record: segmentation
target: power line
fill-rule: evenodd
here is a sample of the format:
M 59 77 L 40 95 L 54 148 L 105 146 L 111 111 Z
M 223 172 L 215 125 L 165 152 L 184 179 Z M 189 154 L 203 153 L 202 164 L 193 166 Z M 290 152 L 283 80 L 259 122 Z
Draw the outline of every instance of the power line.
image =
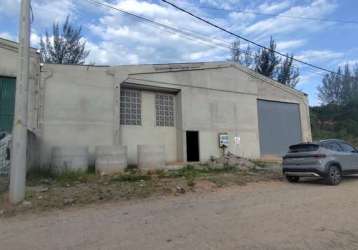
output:
M 263 49 L 271 51 L 283 57 L 289 58 L 288 57 L 288 56 L 276 50 L 273 50 L 262 45 L 258 43 L 239 35 L 228 30 L 214 23 L 196 15 L 178 6 L 177 5 L 166 0 L 161 0 L 161 1 L 166 3 L 179 10 L 203 22 L 218 29 L 238 38 L 255 45 Z M 339 74 L 333 71 L 304 61 L 294 58 L 293 59 L 293 60 L 300 63 L 329 73 L 337 74 Z
M 86 1 L 97 5 L 106 7 L 134 17 L 144 22 L 147 22 L 160 27 L 173 31 L 177 33 L 183 34 L 190 37 L 194 37 L 194 39 L 201 40 L 204 42 L 207 42 L 212 43 L 218 47 L 222 47 L 223 48 L 232 50 L 233 48 L 231 44 L 224 41 L 218 40 L 221 42 L 226 44 L 226 46 L 224 45 L 218 44 L 212 41 L 208 41 L 207 38 L 205 38 L 196 34 L 194 34 L 190 31 L 185 30 L 185 29 L 181 30 L 178 29 L 174 27 L 166 25 L 150 19 L 121 9 L 105 3 L 99 1 L 93 0 L 84 0 Z M 255 55 L 251 52 L 249 55 L 250 58 L 255 59 Z M 245 51 L 238 49 L 241 53 L 245 53 Z M 294 68 L 298 68 L 296 67 L 294 66 Z M 183 30 L 185 31 L 184 33 Z M 214 39 L 217 40 L 219 39 Z
M 265 16 L 282 18 L 293 19 L 305 20 L 309 21 L 324 22 L 335 23 L 354 24 L 358 24 L 358 21 L 354 20 L 344 20 L 336 19 L 320 18 L 301 16 L 293 16 L 282 14 L 272 14 L 259 12 L 246 10 L 240 9 L 226 9 L 214 7 L 202 6 L 201 5 L 196 7 L 203 9 L 222 11 L 225 12 L 237 12 L 251 14 Z
M 212 38 L 211 41 L 208 37 L 204 37 L 187 30 L 183 29 L 179 29 L 175 27 L 164 24 L 145 17 L 132 13 L 103 2 L 94 0 L 84 0 L 92 4 L 105 7 L 122 13 L 136 18 L 137 19 L 142 22 L 146 22 L 159 27 L 163 28 L 168 31 L 183 35 L 188 39 L 191 40 L 199 41 L 206 44 L 210 44 L 213 46 L 222 48 L 227 49 L 231 49 L 231 44 L 217 39 L 213 40 Z
M 165 29 L 165 30 L 170 32 L 171 33 L 177 33 L 185 36 L 187 39 L 204 43 L 204 44 L 222 48 L 231 50 L 233 48 L 231 44 L 225 41 L 214 39 L 217 41 L 209 40 L 208 38 L 195 34 L 190 31 L 183 29 L 180 30 L 177 28 L 164 24 L 158 22 L 142 16 L 126 11 L 108 4 L 99 1 L 93 0 L 84 0 L 86 1 L 93 4 L 109 8 L 130 16 L 137 18 L 138 20 L 142 22 L 146 22 L 151 24 L 154 26 L 158 26 Z M 253 56 L 251 52 L 249 57 L 254 58 L 254 54 Z M 314 73 L 322 75 L 316 71 L 313 71 Z M 334 72 L 328 71 L 335 74 L 337 74 Z M 286 55 L 282 55 L 282 56 L 287 57 Z M 293 60 L 297 61 L 299 60 L 295 59 Z M 296 67 L 294 66 L 294 68 L 298 68 Z M 251 43 L 250 41 L 247 42 Z M 243 52 L 242 50 L 239 51 Z

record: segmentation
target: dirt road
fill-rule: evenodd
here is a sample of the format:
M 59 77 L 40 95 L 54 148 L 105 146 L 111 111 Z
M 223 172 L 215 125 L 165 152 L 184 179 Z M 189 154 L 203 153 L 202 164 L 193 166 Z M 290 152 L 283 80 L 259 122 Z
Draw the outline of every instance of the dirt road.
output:
M 335 187 L 322 185 L 316 182 L 293 184 L 282 182 L 258 183 L 240 187 L 230 188 L 211 193 L 189 194 L 178 197 L 154 198 L 142 201 L 115 203 L 84 208 L 75 208 L 34 215 L 23 215 L 0 220 L 0 248 L 5 250 L 56 249 L 116 249 L 259 249 L 358 249 L 358 177 L 348 179 Z

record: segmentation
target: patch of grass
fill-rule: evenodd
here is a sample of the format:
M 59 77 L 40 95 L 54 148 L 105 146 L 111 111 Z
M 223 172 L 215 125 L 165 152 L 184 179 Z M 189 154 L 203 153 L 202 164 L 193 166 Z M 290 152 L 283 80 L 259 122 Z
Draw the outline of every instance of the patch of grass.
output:
M 257 166 L 262 167 L 268 167 L 266 166 L 271 165 L 267 162 L 259 159 L 252 159 L 254 160 L 249 160 Z
M 105 176 L 97 175 L 92 172 L 67 172 L 57 176 L 53 175 L 50 171 L 42 170 L 30 171 L 27 177 L 33 183 L 29 185 L 26 194 L 26 200 L 30 201 L 32 206 L 17 206 L 10 208 L 5 208 L 5 203 L 1 203 L 3 196 L 0 191 L 0 210 L 4 209 L 6 212 L 6 216 L 25 211 L 43 211 L 54 208 L 62 208 L 67 206 L 87 204 L 97 202 L 103 202 L 111 200 L 125 200 L 139 198 L 143 198 L 158 194 L 163 195 L 178 194 L 178 187 L 185 191 L 195 191 L 204 189 L 214 183 L 218 187 L 224 187 L 234 185 L 243 185 L 249 182 L 257 181 L 272 180 L 282 178 L 281 172 L 273 172 L 272 168 L 247 169 L 243 170 L 238 167 L 228 167 L 221 168 L 211 167 L 207 165 L 188 165 L 178 170 L 164 170 L 142 171 L 136 168 L 129 169 L 123 173 L 112 176 L 103 175 Z
M 84 183 L 87 182 L 96 177 L 95 172 L 90 170 L 88 171 L 66 171 L 62 173 L 58 174 L 56 174 L 48 168 L 37 168 L 30 170 L 27 174 L 27 178 L 29 185 L 37 185 L 42 182 L 48 183 L 52 182 L 56 182 L 60 184 L 61 185 L 71 184 L 75 182 L 80 182 Z
M 195 177 L 209 175 L 209 174 L 222 173 L 235 172 L 239 170 L 237 169 L 239 168 L 226 166 L 222 168 L 212 168 L 207 165 L 194 166 L 192 165 L 188 165 L 178 170 L 170 170 L 166 173 L 165 177 L 174 178 L 178 178 L 182 177 L 193 176 Z
M 191 187 L 191 188 L 195 186 L 195 176 L 191 175 L 187 175 L 189 176 L 185 176 L 186 182 L 187 182 L 187 186 Z
M 127 182 L 131 182 L 146 181 L 151 180 L 151 175 L 146 174 L 142 174 L 138 172 L 136 173 L 126 173 L 118 175 L 115 176 L 111 178 L 112 181 Z
M 67 171 L 55 176 L 55 180 L 61 184 L 70 184 L 76 182 L 80 182 L 85 183 L 91 181 L 91 180 L 96 178 L 96 177 L 95 173 L 91 173 L 83 171 Z

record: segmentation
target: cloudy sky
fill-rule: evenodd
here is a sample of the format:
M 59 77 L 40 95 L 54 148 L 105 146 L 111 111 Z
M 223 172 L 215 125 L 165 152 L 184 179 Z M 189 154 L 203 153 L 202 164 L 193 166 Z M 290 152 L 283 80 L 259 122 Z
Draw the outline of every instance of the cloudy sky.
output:
M 84 37 L 91 52 L 87 62 L 104 65 L 121 64 L 160 63 L 210 61 L 224 61 L 230 59 L 230 52 L 229 48 L 234 38 L 184 14 L 157 0 L 106 0 L 107 3 L 119 8 L 151 19 L 180 30 L 181 33 L 146 23 L 113 10 L 93 5 L 84 0 L 32 0 L 34 19 L 32 25 L 32 46 L 38 47 L 41 34 L 50 29 L 53 22 L 62 22 L 69 14 L 74 24 L 82 26 Z M 293 53 L 299 59 L 333 70 L 339 65 L 358 62 L 358 18 L 355 13 L 358 8 L 358 1 L 354 0 L 275 0 L 173 0 L 171 1 L 234 32 L 262 44 L 267 45 L 271 35 L 277 41 L 279 50 L 285 53 Z M 0 37 L 17 41 L 19 0 L 0 0 Z M 323 72 L 299 65 L 301 72 L 301 79 L 297 88 L 309 94 L 311 106 L 319 104 L 317 97 L 316 88 L 321 82 Z M 304 17 L 320 19 L 320 21 L 296 18 L 292 17 Z M 326 20 L 347 20 L 352 22 L 331 22 Z

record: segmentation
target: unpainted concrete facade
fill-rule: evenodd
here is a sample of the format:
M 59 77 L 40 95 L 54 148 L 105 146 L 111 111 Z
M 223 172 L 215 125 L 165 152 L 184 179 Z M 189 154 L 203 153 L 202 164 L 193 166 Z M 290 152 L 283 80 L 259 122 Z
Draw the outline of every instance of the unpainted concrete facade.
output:
M 46 64 L 40 67 L 38 56 L 33 59 L 32 73 L 34 89 L 31 93 L 31 99 L 33 103 L 29 109 L 32 119 L 29 125 L 36 133 L 41 149 L 41 165 L 49 165 L 52 148 L 56 146 L 88 146 L 93 158 L 96 146 L 117 145 L 127 146 L 129 164 L 137 164 L 137 145 L 165 145 L 166 163 L 185 162 L 187 156 L 186 131 L 199 131 L 199 139 L 200 161 L 209 160 L 211 156 L 218 157 L 222 152 L 218 145 L 218 133 L 228 133 L 230 140 L 227 150 L 242 157 L 255 158 L 261 157 L 258 124 L 257 99 L 261 99 L 299 104 L 302 133 L 302 141 L 311 141 L 308 101 L 305 94 L 282 85 L 237 64 L 228 62 L 155 65 L 111 66 L 90 66 Z M 140 126 L 120 125 L 120 94 L 122 88 L 133 88 L 141 91 L 142 104 L 141 115 L 142 122 Z M 166 93 L 175 96 L 175 127 L 156 127 L 155 116 L 155 93 Z M 12 53 L 11 57 L 16 58 L 16 51 L 0 48 L 0 75 L 14 75 L 16 71 L 16 61 L 12 62 L 14 71 L 7 68 L 8 59 L 1 61 L 4 53 Z M 234 137 L 240 137 L 240 144 L 235 144 Z
M 61 65 L 44 65 L 42 72 L 42 83 L 44 87 L 43 116 L 40 122 L 44 147 L 43 156 L 44 162 L 48 162 L 49 150 L 53 145 L 88 145 L 93 148 L 97 145 L 115 144 L 128 146 L 128 164 L 137 164 L 137 145 L 148 144 L 165 145 L 166 161 L 170 163 L 180 161 L 186 161 L 186 131 L 199 131 L 200 161 L 206 161 L 212 156 L 220 156 L 221 150 L 218 146 L 218 134 L 224 132 L 229 134 L 230 144 L 227 150 L 242 157 L 255 158 L 260 157 L 259 136 L 257 110 L 257 99 L 264 99 L 283 102 L 296 103 L 300 106 L 302 134 L 302 141 L 310 141 L 311 137 L 307 98 L 304 94 L 281 85 L 239 65 L 228 63 L 201 63 L 195 64 L 155 65 L 104 67 Z M 120 125 L 119 116 L 119 99 L 121 87 L 141 89 L 142 97 L 142 126 Z M 156 92 L 167 92 L 175 95 L 175 103 L 176 115 L 175 127 L 159 127 L 155 125 L 155 105 L 154 100 Z M 234 143 L 233 137 L 241 137 L 240 145 Z

